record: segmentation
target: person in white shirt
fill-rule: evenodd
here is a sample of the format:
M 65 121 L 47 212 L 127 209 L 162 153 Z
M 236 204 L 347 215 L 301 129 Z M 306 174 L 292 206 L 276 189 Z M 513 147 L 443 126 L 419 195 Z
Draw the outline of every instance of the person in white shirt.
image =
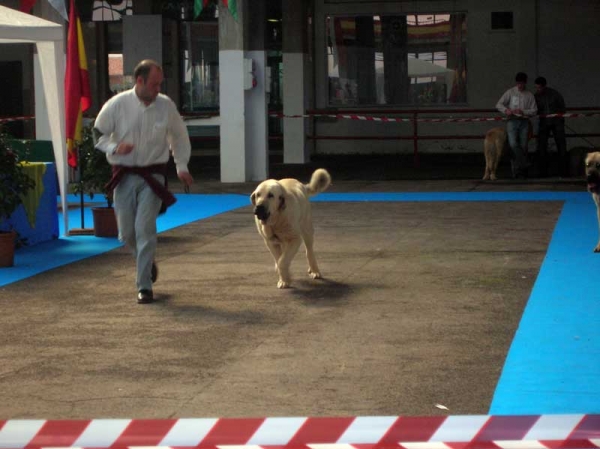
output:
M 527 171 L 530 165 L 528 161 L 528 138 L 530 122 L 528 118 L 537 114 L 537 108 L 535 99 L 533 94 L 525 89 L 527 82 L 527 75 L 522 72 L 518 72 L 515 77 L 516 85 L 505 92 L 496 104 L 496 109 L 507 116 L 507 123 L 506 128 L 509 144 L 512 154 L 511 162 L 513 177 L 517 178 L 520 177 L 526 178 L 528 174 Z
M 154 300 L 152 285 L 158 275 L 155 257 L 157 242 L 156 220 L 163 204 L 167 207 L 176 201 L 166 186 L 168 161 L 172 152 L 178 177 L 186 187 L 194 181 L 187 167 L 191 152 L 191 146 L 186 126 L 173 101 L 168 97 L 160 93 L 163 76 L 162 67 L 154 60 L 142 60 L 134 70 L 135 87 L 115 95 L 104 104 L 94 123 L 94 131 L 98 137 L 96 147 L 107 154 L 107 158 L 113 169 L 113 176 L 107 186 L 114 191 L 114 205 L 119 231 L 119 239 L 132 249 L 137 268 L 136 284 L 138 292 L 137 302 L 141 304 L 150 303 Z

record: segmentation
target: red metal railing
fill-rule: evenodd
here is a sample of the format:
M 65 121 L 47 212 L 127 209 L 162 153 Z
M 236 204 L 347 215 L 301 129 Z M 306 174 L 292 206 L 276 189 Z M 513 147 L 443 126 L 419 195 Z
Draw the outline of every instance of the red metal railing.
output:
M 448 115 L 469 115 L 473 117 L 473 121 L 504 121 L 496 109 L 376 109 L 314 109 L 307 111 L 307 116 L 313 116 L 316 120 L 320 116 L 346 115 L 374 117 L 407 117 L 409 122 L 412 126 L 412 134 L 390 136 L 372 135 L 322 135 L 314 134 L 307 137 L 313 140 L 413 140 L 413 157 L 415 166 L 419 166 L 419 148 L 417 143 L 421 140 L 482 139 L 484 134 L 458 134 L 436 135 L 419 135 L 419 122 L 428 121 L 427 117 L 423 120 L 422 115 L 430 115 L 435 117 L 431 121 L 437 121 L 441 118 L 443 123 L 444 116 L 448 119 Z M 579 107 L 567 109 L 567 113 L 584 112 L 597 112 L 600 116 L 600 107 Z M 600 133 L 569 133 L 565 137 L 600 137 Z M 481 114 L 488 114 L 485 120 L 476 120 L 476 118 L 481 119 Z M 454 117 L 447 121 L 454 121 Z M 465 122 L 470 120 L 465 117 Z

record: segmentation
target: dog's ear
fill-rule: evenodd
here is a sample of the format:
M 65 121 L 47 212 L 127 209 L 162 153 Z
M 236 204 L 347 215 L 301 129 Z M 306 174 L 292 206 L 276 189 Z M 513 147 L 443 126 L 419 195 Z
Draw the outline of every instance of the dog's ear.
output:
M 284 210 L 286 206 L 285 201 L 285 196 L 283 195 L 282 194 L 279 198 L 279 205 L 278 210 L 280 211 Z
M 256 192 L 253 192 L 250 197 L 251 203 L 254 205 L 256 205 Z

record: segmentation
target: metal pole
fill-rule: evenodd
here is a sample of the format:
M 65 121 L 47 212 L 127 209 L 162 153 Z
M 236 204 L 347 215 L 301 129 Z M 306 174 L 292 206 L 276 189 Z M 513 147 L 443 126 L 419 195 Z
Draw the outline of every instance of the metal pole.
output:
M 418 150 L 418 113 L 414 111 L 413 116 L 413 164 L 415 168 L 420 168 L 420 162 Z
M 80 186 L 80 213 L 81 229 L 85 229 L 84 210 L 84 196 L 83 189 L 82 174 L 82 170 L 80 154 L 80 149 L 78 145 L 77 150 L 78 173 L 79 179 L 78 181 Z

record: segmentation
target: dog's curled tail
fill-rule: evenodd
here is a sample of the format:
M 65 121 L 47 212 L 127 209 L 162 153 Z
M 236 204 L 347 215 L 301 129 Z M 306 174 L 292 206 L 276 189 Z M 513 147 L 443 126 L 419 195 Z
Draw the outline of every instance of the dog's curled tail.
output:
M 314 171 L 312 175 L 309 184 L 306 186 L 308 191 L 309 196 L 313 196 L 317 194 L 326 190 L 331 184 L 331 177 L 327 170 L 321 168 Z

